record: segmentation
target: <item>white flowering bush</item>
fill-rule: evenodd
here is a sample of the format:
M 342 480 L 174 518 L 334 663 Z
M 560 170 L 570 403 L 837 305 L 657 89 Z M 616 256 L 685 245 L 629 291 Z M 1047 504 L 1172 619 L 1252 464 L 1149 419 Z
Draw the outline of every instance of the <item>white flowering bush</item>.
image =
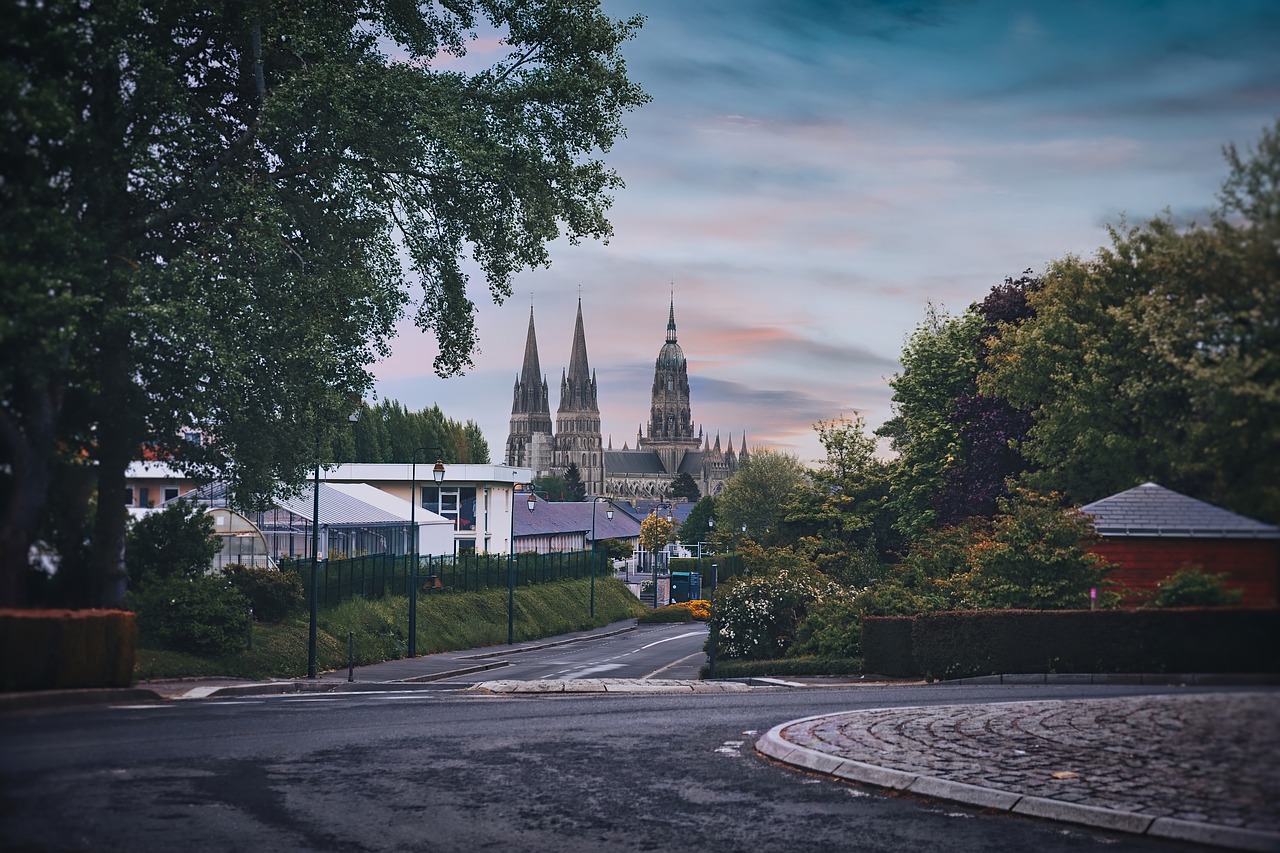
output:
M 828 596 L 839 596 L 842 592 L 840 586 L 811 569 L 788 567 L 759 574 L 733 578 L 716 592 L 711 630 L 717 634 L 717 653 L 727 659 L 759 660 L 782 657 L 796 638 L 798 628 L 808 609 Z

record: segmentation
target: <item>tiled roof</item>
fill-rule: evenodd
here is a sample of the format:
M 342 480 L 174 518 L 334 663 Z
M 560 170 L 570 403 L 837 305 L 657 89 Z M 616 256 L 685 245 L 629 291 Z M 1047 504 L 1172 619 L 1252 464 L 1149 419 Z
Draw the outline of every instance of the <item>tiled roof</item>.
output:
M 522 501 L 518 502 L 514 523 L 514 530 L 517 537 L 570 532 L 583 532 L 589 539 L 592 529 L 592 505 L 590 501 L 578 502 L 550 502 L 538 499 L 535 511 L 529 512 Z M 614 519 L 607 518 L 607 504 L 600 502 L 595 511 L 595 531 L 597 541 L 610 538 L 633 539 L 639 536 L 639 524 L 633 517 L 615 508 Z
M 1092 517 L 1095 530 L 1104 537 L 1183 537 L 1280 539 L 1280 528 L 1243 516 L 1152 483 L 1145 484 L 1081 507 L 1082 511 Z

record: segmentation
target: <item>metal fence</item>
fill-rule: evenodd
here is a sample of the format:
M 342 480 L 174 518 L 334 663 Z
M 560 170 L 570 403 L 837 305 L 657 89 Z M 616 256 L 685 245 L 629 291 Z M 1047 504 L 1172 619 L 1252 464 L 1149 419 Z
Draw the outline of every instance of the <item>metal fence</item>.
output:
M 409 594 L 411 557 L 380 554 L 322 561 L 317 565 L 318 605 L 327 608 L 356 597 L 369 599 Z M 506 588 L 508 584 L 508 557 L 504 555 L 453 555 L 447 556 L 420 556 L 418 574 L 419 592 L 476 591 L 493 588 Z M 516 586 L 590 577 L 593 568 L 597 576 L 608 576 L 613 570 L 604 552 L 579 551 L 547 554 L 529 553 L 515 555 L 512 564 Z M 301 579 L 305 596 L 310 597 L 310 560 L 282 561 L 280 569 L 296 572 Z

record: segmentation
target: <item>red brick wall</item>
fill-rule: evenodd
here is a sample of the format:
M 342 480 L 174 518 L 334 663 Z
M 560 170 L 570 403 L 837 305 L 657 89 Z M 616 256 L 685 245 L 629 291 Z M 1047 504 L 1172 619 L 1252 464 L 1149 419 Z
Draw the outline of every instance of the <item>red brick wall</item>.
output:
M 1196 565 L 1211 574 L 1229 573 L 1228 587 L 1245 589 L 1241 605 L 1260 606 L 1275 606 L 1280 588 L 1280 540 L 1243 540 L 1188 538 L 1134 538 L 1105 539 L 1090 549 L 1118 565 L 1109 575 L 1112 581 L 1128 589 L 1150 591 L 1161 581 L 1188 564 Z M 1139 603 L 1135 600 L 1126 600 L 1126 604 Z

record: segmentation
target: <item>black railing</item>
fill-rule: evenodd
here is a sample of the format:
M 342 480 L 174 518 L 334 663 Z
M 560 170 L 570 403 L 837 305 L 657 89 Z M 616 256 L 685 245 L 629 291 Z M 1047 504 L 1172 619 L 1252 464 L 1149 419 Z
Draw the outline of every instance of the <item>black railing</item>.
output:
M 410 557 L 380 554 L 320 562 L 317 575 L 319 605 L 328 608 L 355 597 L 373 599 L 393 595 L 408 595 Z M 508 559 L 506 555 L 419 556 L 418 584 L 419 593 L 469 591 L 508 587 Z M 540 554 L 531 552 L 516 555 L 514 562 L 516 586 L 590 577 L 593 563 L 597 577 L 611 574 L 611 565 L 603 552 L 580 551 L 564 553 Z M 309 561 L 282 561 L 280 569 L 296 571 L 302 580 L 304 595 L 309 596 Z

